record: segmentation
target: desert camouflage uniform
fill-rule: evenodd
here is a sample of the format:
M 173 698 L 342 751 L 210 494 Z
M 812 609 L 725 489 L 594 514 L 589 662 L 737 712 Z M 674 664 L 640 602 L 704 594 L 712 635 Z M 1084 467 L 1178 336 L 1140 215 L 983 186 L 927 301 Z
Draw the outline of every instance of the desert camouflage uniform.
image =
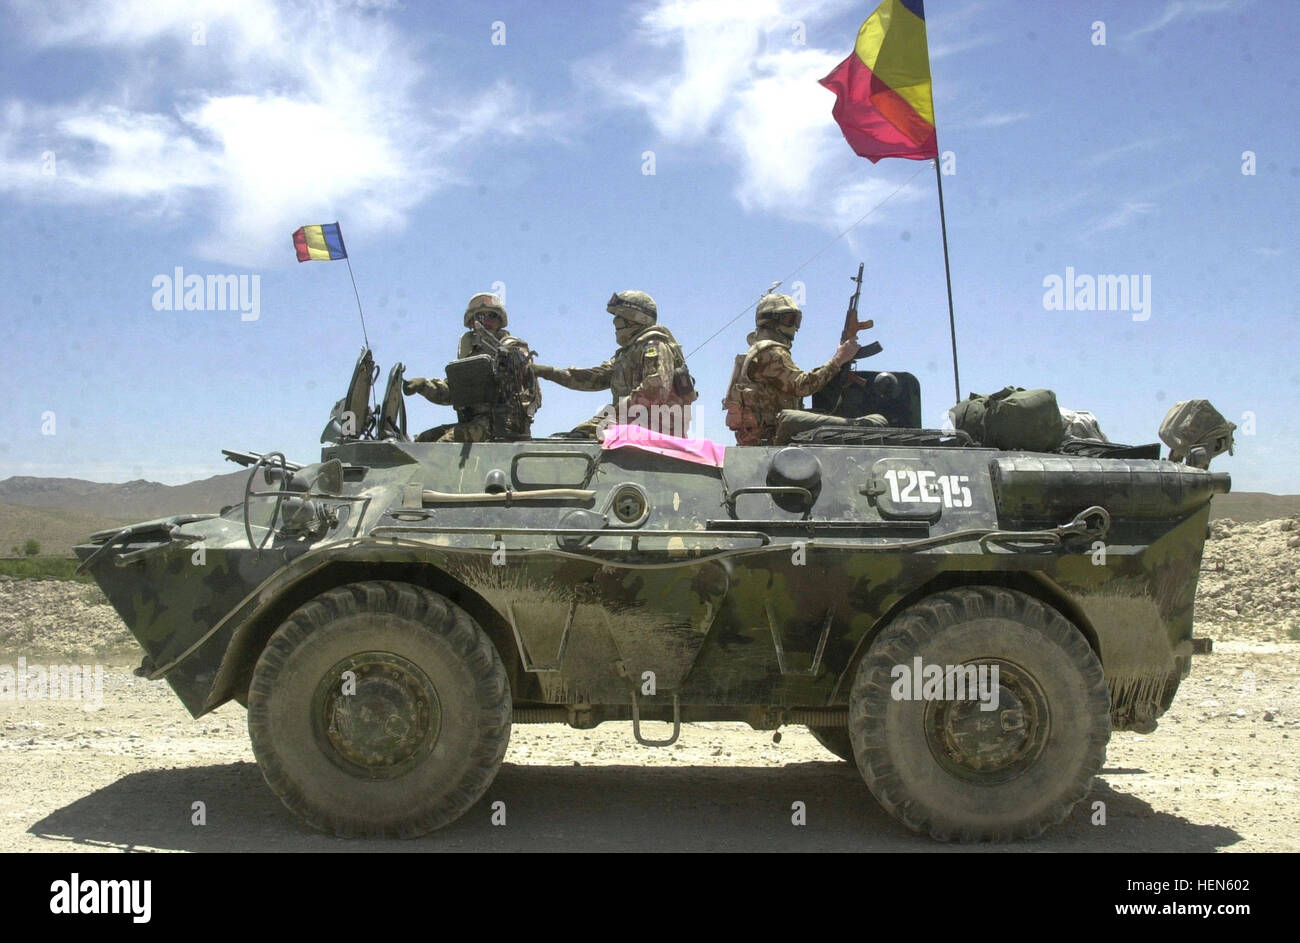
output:
M 482 354 L 497 354 L 488 337 L 493 339 L 502 347 L 528 361 L 531 356 L 527 343 L 506 331 L 506 310 L 497 295 L 479 294 L 471 298 L 464 317 L 466 326 L 471 328 L 461 336 L 458 346 L 457 360 Z M 430 429 L 416 437 L 416 441 L 461 442 L 483 442 L 492 439 L 492 414 L 490 406 L 475 406 L 459 409 L 459 422 Z M 521 427 L 512 431 L 518 436 L 527 436 L 531 424 L 531 418 L 540 404 L 541 396 L 534 377 L 525 384 L 508 425 Z M 413 394 L 418 393 L 437 405 L 452 406 L 450 387 L 442 378 L 412 378 L 404 383 L 404 393 Z M 502 327 L 490 333 L 484 326 L 474 327 L 475 317 L 481 312 L 498 313 L 502 320 Z
M 811 371 L 802 371 L 794 364 L 790 351 L 791 339 L 773 329 L 764 326 L 750 335 L 751 346 L 739 364 L 734 381 L 722 403 L 728 414 L 728 427 L 736 433 L 737 445 L 756 445 L 775 439 L 779 413 L 784 409 L 800 409 L 804 397 L 820 391 L 838 374 L 839 368 L 833 360 Z
M 630 297 L 640 303 L 640 309 L 612 301 L 607 310 L 636 324 L 615 331 L 621 345 L 612 358 L 597 366 L 589 368 L 557 368 L 539 364 L 534 367 L 538 375 L 571 389 L 586 391 L 611 390 L 614 409 L 607 408 L 572 430 L 571 435 L 596 437 L 598 428 L 623 420 L 654 428 L 653 416 L 665 416 L 663 406 L 674 407 L 658 431 L 680 435 L 686 435 L 687 407 L 699 397 L 693 391 L 684 397 L 674 389 L 674 377 L 679 367 L 685 367 L 685 358 L 680 346 L 668 328 L 657 324 L 657 310 L 651 297 L 641 292 L 622 292 L 614 298 Z M 673 413 L 681 416 L 680 428 L 671 420 Z M 640 423 L 642 410 L 633 407 L 644 407 L 645 421 Z
M 794 363 L 790 353 L 791 343 L 801 323 L 802 313 L 790 295 L 769 293 L 759 301 L 755 313 L 756 330 L 746 338 L 750 346 L 746 354 L 737 356 L 729 388 L 722 402 L 728 428 L 735 432 L 738 445 L 783 444 L 799 430 L 818 426 L 846 424 L 884 426 L 887 420 L 878 413 L 849 419 L 828 414 L 806 412 L 801 409 L 803 397 L 816 393 L 837 377 L 842 366 L 850 361 L 859 348 L 855 338 L 842 340 L 830 361 L 811 371 L 802 371 Z

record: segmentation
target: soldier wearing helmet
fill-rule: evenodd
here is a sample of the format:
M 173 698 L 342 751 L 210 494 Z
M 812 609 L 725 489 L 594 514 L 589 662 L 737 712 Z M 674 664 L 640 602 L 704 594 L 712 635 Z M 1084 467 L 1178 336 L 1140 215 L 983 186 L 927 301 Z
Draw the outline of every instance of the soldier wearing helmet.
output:
M 767 294 L 761 299 L 756 309 L 756 330 L 748 336 L 749 348 L 745 354 L 737 356 L 728 392 L 722 403 L 727 413 L 727 427 L 735 432 L 738 445 L 756 445 L 775 440 L 779 412 L 783 410 L 801 408 L 803 398 L 821 390 L 857 352 L 859 345 L 852 337 L 840 344 L 831 360 L 811 371 L 802 371 L 793 362 L 789 348 L 801 323 L 802 313 L 791 296 L 784 294 Z
M 498 402 L 457 408 L 459 422 L 449 426 L 437 427 L 417 437 L 417 441 L 440 441 L 477 442 L 498 439 L 508 440 L 528 437 L 532 419 L 541 402 L 541 394 L 531 364 L 532 354 L 527 344 L 507 331 L 508 315 L 501 297 L 491 293 L 479 293 L 469 298 L 463 319 L 467 331 L 459 340 L 457 360 L 487 354 L 496 358 L 495 376 L 498 382 Z M 416 377 L 405 381 L 403 391 L 408 395 L 418 393 L 437 405 L 452 405 L 451 392 L 445 379 Z
M 643 291 L 629 290 L 612 294 L 606 309 L 612 316 L 618 348 L 610 359 L 593 368 L 560 368 L 539 364 L 535 365 L 536 374 L 571 389 L 587 391 L 611 390 L 614 404 L 572 430 L 572 435 L 597 438 L 605 426 L 615 423 L 642 425 L 668 434 L 685 436 L 689 426 L 689 405 L 698 398 L 680 346 L 668 328 L 657 323 L 657 307 L 652 297 Z

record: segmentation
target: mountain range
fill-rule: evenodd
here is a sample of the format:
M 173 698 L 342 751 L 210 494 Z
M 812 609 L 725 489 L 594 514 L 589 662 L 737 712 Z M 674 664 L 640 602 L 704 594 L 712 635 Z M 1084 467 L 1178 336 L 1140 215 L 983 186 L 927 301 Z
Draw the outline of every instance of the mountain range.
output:
M 64 555 L 94 532 L 116 526 L 189 512 L 218 512 L 223 506 L 241 503 L 248 471 L 235 472 L 174 486 L 139 479 L 122 483 L 99 483 L 80 479 L 16 476 L 0 481 L 0 555 L 10 555 L 16 545 L 20 551 L 28 538 L 38 540 L 42 554 Z

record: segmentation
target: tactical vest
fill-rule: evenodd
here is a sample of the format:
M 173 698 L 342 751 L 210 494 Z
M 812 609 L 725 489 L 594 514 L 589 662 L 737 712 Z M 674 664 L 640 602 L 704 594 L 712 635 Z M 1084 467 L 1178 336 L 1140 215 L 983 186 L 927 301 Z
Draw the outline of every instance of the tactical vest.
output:
M 616 400 L 629 395 L 641 384 L 640 370 L 645 350 L 651 341 L 661 341 L 667 346 L 674 360 L 672 388 L 675 397 L 681 405 L 688 405 L 698 399 L 694 381 L 688 370 L 684 354 L 680 346 L 668 329 L 657 325 L 652 325 L 644 331 L 629 345 L 616 355 L 611 378 L 611 391 Z
M 755 356 L 765 350 L 784 345 L 774 339 L 763 339 L 755 342 L 745 354 L 737 355 L 727 393 L 722 402 L 726 415 L 727 428 L 737 433 L 739 444 L 757 444 L 764 437 L 763 430 L 775 430 L 776 415 L 781 409 L 798 408 L 801 404 L 801 398 L 787 396 L 760 388 L 747 374 Z

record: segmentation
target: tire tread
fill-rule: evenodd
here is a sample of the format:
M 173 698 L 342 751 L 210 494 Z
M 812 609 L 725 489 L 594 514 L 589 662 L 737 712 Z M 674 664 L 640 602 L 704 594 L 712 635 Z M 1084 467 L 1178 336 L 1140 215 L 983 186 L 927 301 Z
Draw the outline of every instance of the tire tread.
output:
M 413 584 L 382 580 L 348 584 L 334 588 L 303 604 L 275 631 L 258 660 L 248 693 L 248 723 L 254 750 L 266 783 L 285 805 L 317 829 L 343 837 L 417 837 L 447 825 L 468 810 L 486 792 L 501 764 L 510 738 L 511 700 L 505 669 L 492 642 L 464 610 L 431 591 Z M 269 700 L 274 695 L 277 679 L 295 648 L 340 617 L 367 611 L 391 613 L 423 623 L 430 632 L 441 636 L 466 665 L 473 678 L 478 711 L 479 738 L 471 756 L 474 761 L 459 784 L 438 803 L 398 823 L 379 825 L 353 813 L 321 807 L 309 800 L 284 767 L 271 741 Z
M 1019 591 L 987 586 L 971 586 L 946 590 L 909 607 L 887 627 L 859 666 L 850 697 L 850 731 L 862 775 L 881 806 L 913 830 L 942 841 L 977 842 L 1004 842 L 1038 837 L 1049 826 L 1061 823 L 1090 791 L 1095 773 L 1103 765 L 1110 732 L 1109 698 L 1100 662 L 1081 632 L 1053 608 Z M 1059 646 L 1084 677 L 1088 713 L 1094 718 L 1081 773 L 1050 809 L 1036 819 L 983 826 L 956 824 L 912 796 L 888 755 L 883 736 L 891 686 L 880 679 L 889 673 L 871 670 L 873 666 L 902 663 L 945 630 L 962 622 L 989 617 L 1011 619 L 1038 630 Z

